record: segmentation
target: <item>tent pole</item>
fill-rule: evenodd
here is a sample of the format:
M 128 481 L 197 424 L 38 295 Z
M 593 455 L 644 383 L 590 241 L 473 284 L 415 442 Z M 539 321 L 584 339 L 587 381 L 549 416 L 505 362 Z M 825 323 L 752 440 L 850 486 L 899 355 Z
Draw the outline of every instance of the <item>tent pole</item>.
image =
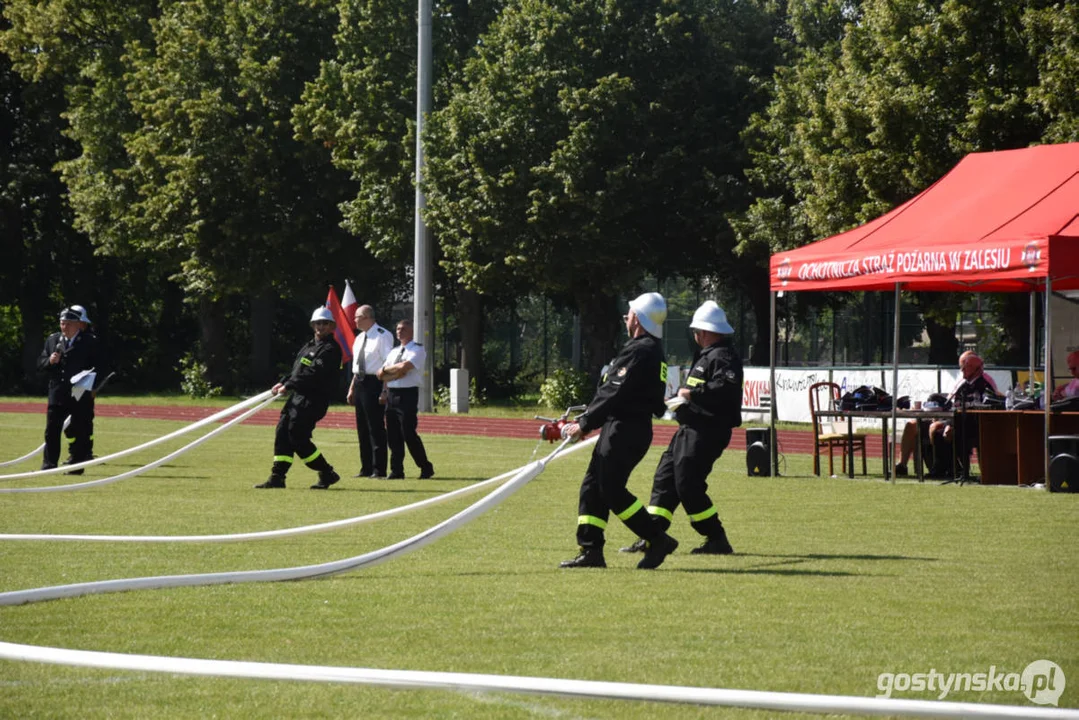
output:
M 776 424 L 777 420 L 777 397 L 775 381 L 777 332 L 776 325 L 776 291 L 771 291 L 770 296 L 770 369 L 769 383 L 771 396 L 769 412 L 770 418 L 770 446 L 772 469 L 772 476 L 777 477 L 779 473 L 777 438 Z
M 899 397 L 898 368 L 899 360 L 901 283 L 896 282 L 894 291 L 893 346 L 893 371 L 892 378 L 893 398 L 891 415 L 892 431 L 890 438 L 885 432 L 886 439 L 890 441 L 889 448 L 884 448 L 886 456 L 890 447 L 890 461 L 885 473 L 885 478 L 890 477 L 893 485 L 896 481 L 895 473 L 896 459 L 896 445 L 895 436 L 898 429 L 897 422 L 897 401 Z
M 1037 291 L 1035 286 L 1029 296 L 1029 312 L 1030 316 L 1029 325 L 1029 365 L 1028 390 L 1032 387 L 1033 379 L 1035 375 L 1037 350 L 1036 345 L 1036 323 Z
M 1052 294 L 1051 283 L 1051 278 L 1047 273 L 1045 285 L 1044 340 L 1045 344 L 1044 376 L 1042 394 L 1042 400 L 1044 407 L 1044 463 L 1045 479 L 1044 484 L 1046 491 L 1050 490 L 1050 479 L 1049 472 L 1050 462 L 1049 449 L 1051 396 L 1052 392 L 1052 357 L 1051 352 L 1052 348 L 1051 335 L 1051 301 Z

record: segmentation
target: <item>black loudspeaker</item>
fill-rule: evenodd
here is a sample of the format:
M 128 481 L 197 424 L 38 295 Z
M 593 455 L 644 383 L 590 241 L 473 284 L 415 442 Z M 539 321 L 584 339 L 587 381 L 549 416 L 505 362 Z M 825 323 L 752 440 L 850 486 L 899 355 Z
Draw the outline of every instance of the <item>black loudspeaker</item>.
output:
M 746 428 L 746 460 L 748 476 L 771 476 L 770 428 Z
M 1071 435 L 1069 436 L 1052 436 L 1048 437 L 1050 458 L 1049 471 L 1049 487 L 1052 492 L 1079 492 L 1079 436 Z

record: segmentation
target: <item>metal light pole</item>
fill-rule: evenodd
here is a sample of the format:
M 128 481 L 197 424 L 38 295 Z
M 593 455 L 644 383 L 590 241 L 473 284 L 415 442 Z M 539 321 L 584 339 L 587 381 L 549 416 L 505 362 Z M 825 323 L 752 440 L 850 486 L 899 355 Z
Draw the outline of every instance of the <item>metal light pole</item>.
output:
M 419 411 L 431 411 L 433 407 L 433 337 L 434 321 L 431 235 L 421 217 L 426 204 L 422 188 L 424 157 L 422 138 L 426 117 L 430 113 L 432 104 L 432 0 L 419 0 L 418 17 L 417 106 L 416 120 L 415 211 L 414 282 L 414 338 L 416 342 L 423 344 L 427 352 L 419 398 Z

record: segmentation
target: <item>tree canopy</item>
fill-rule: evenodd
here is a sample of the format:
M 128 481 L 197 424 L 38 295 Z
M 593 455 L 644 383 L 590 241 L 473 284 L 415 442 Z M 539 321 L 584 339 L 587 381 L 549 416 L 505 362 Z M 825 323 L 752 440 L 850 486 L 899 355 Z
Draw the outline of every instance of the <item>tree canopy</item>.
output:
M 457 360 L 482 377 L 484 307 L 513 308 L 521 295 L 544 297 L 581 318 L 587 367 L 598 368 L 617 344 L 619 301 L 672 279 L 751 306 L 756 362 L 767 356 L 767 256 L 870 220 L 925 188 L 968 152 L 1079 140 L 1079 5 L 1057 0 L 441 0 L 434 3 L 434 109 L 425 126 L 425 219 L 436 240 L 440 305 L 464 347 Z M 76 300 L 94 308 L 100 328 L 120 349 L 139 388 L 174 382 L 182 356 L 206 361 L 213 381 L 239 388 L 266 381 L 331 283 L 351 278 L 362 301 L 385 305 L 408 300 L 415 190 L 417 17 L 408 3 L 371 0 L 0 0 L 0 151 L 5 167 L 0 190 L 0 338 L 18 337 L 20 347 L 0 355 L 0 367 L 22 366 L 24 379 L 57 307 Z M 939 357 L 954 361 L 956 299 L 945 296 L 917 297 Z M 998 314 L 1013 338 L 1025 338 L 1023 314 L 1003 301 Z M 824 298 L 834 308 L 848 299 Z

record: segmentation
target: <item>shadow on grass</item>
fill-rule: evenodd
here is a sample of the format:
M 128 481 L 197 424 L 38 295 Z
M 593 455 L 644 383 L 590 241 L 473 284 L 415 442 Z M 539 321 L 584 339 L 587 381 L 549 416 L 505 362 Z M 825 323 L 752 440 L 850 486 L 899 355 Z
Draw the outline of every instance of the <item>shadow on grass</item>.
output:
M 754 553 L 736 553 L 735 557 L 781 558 L 787 560 L 874 560 L 897 561 L 925 561 L 936 562 L 938 558 L 896 555 L 850 554 L 821 554 L 817 553 L 801 555 Z
M 669 568 L 670 571 L 684 573 L 727 574 L 798 576 L 829 577 L 845 577 L 864 576 L 868 573 L 839 571 L 781 569 L 747 568 L 742 569 L 726 568 L 701 569 L 697 568 Z
M 762 562 L 743 568 L 738 568 L 678 569 L 683 572 L 696 572 L 730 574 L 765 574 L 789 576 L 808 576 L 837 577 L 866 575 L 868 573 L 853 571 L 800 570 L 781 567 L 823 560 L 856 561 L 901 561 L 936 562 L 936 558 L 902 556 L 903 555 L 843 554 L 823 554 L 819 553 L 799 555 L 751 553 L 739 553 L 729 557 L 774 559 L 774 562 Z
M 328 492 L 357 492 L 361 493 L 394 494 L 427 494 L 432 496 L 441 495 L 444 491 L 432 488 L 421 488 L 405 486 L 391 486 L 387 485 L 367 486 L 343 486 L 339 483 L 333 486 Z

